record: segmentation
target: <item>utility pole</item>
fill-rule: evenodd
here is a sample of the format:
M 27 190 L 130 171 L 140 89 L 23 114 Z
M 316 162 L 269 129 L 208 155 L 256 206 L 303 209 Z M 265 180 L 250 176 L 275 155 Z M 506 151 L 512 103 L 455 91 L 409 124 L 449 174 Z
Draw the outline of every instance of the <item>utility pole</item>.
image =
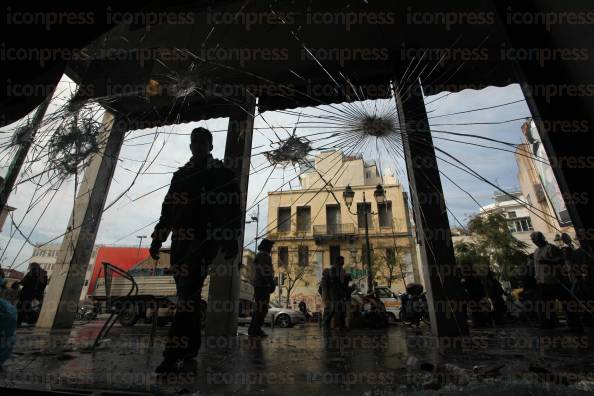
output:
M 55 88 L 37 108 L 32 118 L 26 125 L 19 128 L 16 133 L 23 135 L 19 137 L 21 141 L 14 158 L 9 167 L 4 182 L 0 184 L 0 213 L 2 212 L 14 187 L 18 176 L 25 161 L 37 131 L 40 127 L 44 117 L 51 102 Z
M 141 235 L 139 236 L 135 236 L 139 239 L 139 243 L 137 251 L 137 261 L 138 261 L 140 253 L 141 246 L 142 242 L 143 239 L 147 237 L 146 235 Z

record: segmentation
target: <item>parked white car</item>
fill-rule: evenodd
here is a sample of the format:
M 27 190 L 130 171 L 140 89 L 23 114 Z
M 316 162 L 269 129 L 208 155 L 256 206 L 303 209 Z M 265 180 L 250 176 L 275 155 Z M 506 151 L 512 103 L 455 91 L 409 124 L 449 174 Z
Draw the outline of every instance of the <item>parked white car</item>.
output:
M 274 326 L 284 328 L 291 327 L 297 324 L 301 324 L 305 323 L 305 316 L 301 312 L 289 308 L 285 308 L 271 302 L 269 308 L 267 315 L 265 318 L 264 323 L 270 325 L 274 322 Z M 249 325 L 251 322 L 251 316 L 247 317 L 238 317 L 238 324 Z

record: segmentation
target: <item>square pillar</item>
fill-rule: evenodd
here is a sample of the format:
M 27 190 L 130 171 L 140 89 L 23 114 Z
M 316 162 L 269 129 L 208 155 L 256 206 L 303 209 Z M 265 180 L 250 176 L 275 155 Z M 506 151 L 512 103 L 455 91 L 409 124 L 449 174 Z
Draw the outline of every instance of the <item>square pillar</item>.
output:
M 563 200 L 581 246 L 592 253 L 594 249 L 594 217 L 592 213 L 592 198 L 594 194 L 594 185 L 590 182 L 594 165 L 591 142 L 594 123 L 594 96 L 592 92 L 594 85 L 594 42 L 591 38 L 591 25 L 566 23 L 555 25 L 515 23 L 517 15 L 558 15 L 566 10 L 568 5 L 563 2 L 547 1 L 524 1 L 498 0 L 493 2 L 493 6 L 498 15 L 498 26 L 507 39 L 502 45 L 501 60 L 512 63 L 515 74 L 515 80 L 519 82 L 546 152 L 559 189 L 558 198 Z M 576 3 L 572 1 L 571 7 L 574 14 L 591 12 L 591 2 Z M 537 48 L 540 53 L 564 54 L 556 56 L 519 56 Z M 557 226 L 555 219 L 549 218 L 549 222 Z
M 240 194 L 241 221 L 237 222 L 239 229 L 234 230 L 237 237 L 238 253 L 233 260 L 222 260 L 215 262 L 210 277 L 206 324 L 206 337 L 220 336 L 233 337 L 237 335 L 239 304 L 240 274 L 239 272 L 243 255 L 244 233 L 251 154 L 254 116 L 255 110 L 255 99 L 250 99 L 240 108 L 235 108 L 230 116 L 225 149 L 225 165 L 233 171 L 238 181 Z
M 106 142 L 92 159 L 84 174 L 76 197 L 75 204 L 54 268 L 36 327 L 52 329 L 68 329 L 72 327 L 79 300 L 96 237 L 112 178 L 116 167 L 119 154 L 124 138 L 124 129 L 112 113 L 106 112 L 102 122 L 104 126 L 98 141 Z
M 459 337 L 469 334 L 460 279 L 455 276 L 455 258 L 443 192 L 420 82 L 416 80 L 402 90 L 407 94 L 401 98 L 400 93 L 396 92 L 396 102 L 402 135 L 403 145 L 418 239 L 420 246 L 421 260 L 428 300 L 428 305 L 432 331 L 436 337 Z

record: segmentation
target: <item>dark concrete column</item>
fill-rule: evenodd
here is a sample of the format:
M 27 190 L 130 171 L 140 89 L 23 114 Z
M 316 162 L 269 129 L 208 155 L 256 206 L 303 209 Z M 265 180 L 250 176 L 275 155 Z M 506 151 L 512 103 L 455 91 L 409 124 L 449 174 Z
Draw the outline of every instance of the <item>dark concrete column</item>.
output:
M 234 109 L 230 116 L 225 149 L 225 164 L 233 170 L 239 182 L 240 192 L 241 220 L 238 224 L 239 228 L 235 232 L 239 249 L 237 256 L 232 260 L 215 262 L 210 276 L 206 328 L 207 337 L 218 336 L 235 336 L 237 332 L 237 321 L 239 309 L 239 296 L 240 280 L 239 271 L 243 254 L 245 216 L 246 208 L 251 155 L 254 116 L 255 110 L 255 99 L 250 99 L 243 107 Z
M 418 81 L 413 81 L 410 87 L 405 87 L 402 95 L 397 92 L 396 101 L 401 129 L 404 131 L 402 137 L 418 241 L 420 245 L 421 260 L 427 293 L 432 332 L 436 337 L 457 337 L 468 334 L 465 308 L 461 304 L 463 300 L 460 281 L 455 275 L 455 258 L 445 203 L 430 130 L 423 98 L 421 86 Z
M 22 135 L 20 144 L 6 174 L 5 180 L 0 183 L 0 212 L 3 211 L 15 184 L 37 132 L 41 125 L 50 103 L 53 97 L 54 91 L 54 89 L 37 108 L 31 119 L 15 133 Z
M 515 79 L 519 81 L 551 165 L 562 196 L 581 246 L 594 251 L 594 216 L 592 212 L 592 202 L 594 198 L 594 185 L 591 181 L 594 167 L 594 158 L 591 141 L 593 136 L 594 118 L 594 44 L 591 25 L 566 22 L 551 25 L 518 23 L 518 19 L 543 15 L 558 17 L 570 7 L 574 15 L 591 12 L 591 4 L 587 2 L 567 4 L 557 1 L 528 0 L 521 2 L 506 0 L 493 1 L 493 6 L 497 10 L 499 26 L 508 40 L 502 44 L 501 55 L 502 60 L 514 64 L 516 73 Z M 535 50 L 539 52 L 539 56 L 534 55 Z M 554 224 L 556 219 L 550 219 Z
M 103 130 L 99 140 L 106 142 L 98 154 L 93 157 L 85 172 L 80 185 L 73 210 L 52 275 L 36 327 L 56 329 L 68 329 L 72 327 L 87 269 L 92 253 L 96 237 L 112 178 L 116 167 L 119 154 L 124 138 L 124 130 L 121 123 L 110 113 L 106 112 L 103 121 Z
M 408 194 L 404 191 L 402 191 L 405 211 L 405 217 L 407 229 L 407 236 L 409 244 L 411 257 L 411 262 L 413 274 L 413 278 L 415 282 L 421 282 L 421 278 L 419 270 L 419 259 L 417 255 L 416 242 L 414 235 L 413 237 L 412 229 L 413 231 L 409 210 L 409 201 Z

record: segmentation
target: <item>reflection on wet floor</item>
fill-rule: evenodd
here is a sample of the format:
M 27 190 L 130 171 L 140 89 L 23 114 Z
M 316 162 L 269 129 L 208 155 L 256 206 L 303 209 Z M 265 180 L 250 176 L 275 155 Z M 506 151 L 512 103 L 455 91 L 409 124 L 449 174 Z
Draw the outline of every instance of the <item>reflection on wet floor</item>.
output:
M 428 328 L 414 329 L 398 325 L 382 330 L 358 330 L 325 333 L 314 323 L 287 329 L 268 329 L 269 337 L 261 340 L 247 337 L 241 327 L 239 336 L 230 340 L 223 338 L 205 339 L 200 353 L 196 372 L 176 376 L 158 377 L 152 372 L 160 360 L 168 328 L 159 328 L 154 347 L 149 346 L 150 326 L 114 327 L 107 340 L 94 351 L 89 350 L 102 322 L 78 323 L 71 334 L 57 332 L 52 335 L 35 328 L 20 328 L 14 354 L 0 373 L 0 386 L 23 386 L 46 389 L 70 388 L 89 389 L 114 389 L 162 394 L 224 394 L 235 393 L 272 394 L 361 394 L 369 392 L 383 394 L 439 389 L 443 391 L 515 388 L 541 386 L 557 393 L 592 389 L 594 366 L 591 337 L 584 335 L 571 335 L 525 329 L 493 329 L 473 332 L 471 337 L 459 343 L 458 348 L 437 350 Z

